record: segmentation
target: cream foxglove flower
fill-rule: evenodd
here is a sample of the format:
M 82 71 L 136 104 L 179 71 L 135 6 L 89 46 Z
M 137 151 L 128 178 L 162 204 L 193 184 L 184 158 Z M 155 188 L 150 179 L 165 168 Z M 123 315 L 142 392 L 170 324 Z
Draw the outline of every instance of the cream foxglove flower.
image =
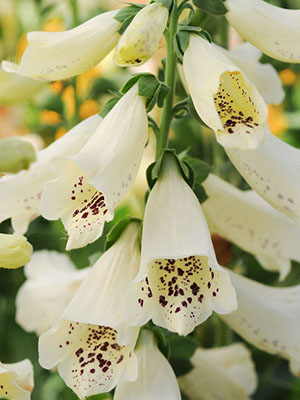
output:
M 133 352 L 138 335 L 139 328 L 127 326 L 124 319 L 125 305 L 122 301 L 126 287 L 136 274 L 138 269 L 140 255 L 139 244 L 139 224 L 131 223 L 112 247 L 101 256 L 84 280 L 62 316 L 62 320 L 54 327 L 41 335 L 39 345 L 40 362 L 43 367 L 49 369 L 57 365 L 60 374 L 67 384 L 81 399 L 94 394 L 110 391 L 122 378 L 126 380 L 135 380 L 137 376 L 137 360 Z
M 29 223 L 39 215 L 38 207 L 45 182 L 56 177 L 55 171 L 48 165 L 54 158 L 73 154 L 79 151 L 99 125 L 102 119 L 97 115 L 94 115 L 77 125 L 62 137 L 50 145 L 45 149 L 36 153 L 37 161 L 31 164 L 29 170 L 20 172 L 14 175 L 7 175 L 1 178 L 0 183 L 1 202 L 0 215 L 0 222 L 12 217 L 12 224 L 14 231 L 20 234 L 24 234 L 28 227 Z
M 251 353 L 243 343 L 236 343 L 231 345 L 223 347 L 211 349 L 202 349 L 198 348 L 192 357 L 191 362 L 194 368 L 188 373 L 179 378 L 179 384 L 184 393 L 192 400 L 213 400 L 217 399 L 228 400 L 250 400 L 249 395 L 253 394 L 257 386 L 257 378 L 254 364 L 251 358 Z
M 266 202 L 254 191 L 243 191 L 235 187 L 211 173 L 203 185 L 209 198 L 203 204 L 203 210 L 211 231 L 218 234 L 234 243 L 246 251 L 254 254 L 263 267 L 269 270 L 280 272 L 280 279 L 284 279 L 289 272 L 291 267 L 291 259 L 300 262 L 300 230 L 296 223 L 290 218 L 275 209 Z
M 181 400 L 181 397 L 176 377 L 169 363 L 159 350 L 153 333 L 145 329 L 141 332 L 135 352 L 138 362 L 138 376 L 136 380 L 132 382 L 125 381 L 123 380 L 117 385 L 114 396 L 114 400 L 141 400 Z
M 10 105 L 22 103 L 31 99 L 46 86 L 46 83 L 14 74 L 6 72 L 0 67 L 0 105 Z
M 238 310 L 228 315 L 221 316 L 224 322 L 242 337 L 253 345 L 262 350 L 272 354 L 276 354 L 290 361 L 292 372 L 300 376 L 300 370 L 295 369 L 300 366 L 300 342 L 298 333 L 300 330 L 300 313 L 299 309 L 300 293 L 300 285 L 292 287 L 280 288 L 270 287 L 241 276 L 233 272 L 230 272 L 231 279 L 236 291 L 238 300 Z
M 29 332 L 35 331 L 38 335 L 50 328 L 58 320 L 89 270 L 89 267 L 79 271 L 74 267 L 67 255 L 53 251 L 42 250 L 34 252 L 30 262 L 25 267 L 25 275 L 27 279 L 18 292 L 16 299 L 16 322 Z
M 266 54 L 276 59 L 286 62 L 299 63 L 300 59 L 299 43 L 298 40 L 300 32 L 300 10 L 289 10 L 274 6 L 262 0 L 227 0 L 223 3 L 228 10 L 226 17 L 228 21 L 241 35 L 244 38 Z
M 218 313 L 227 313 L 235 310 L 237 306 L 234 288 L 231 284 L 228 273 L 221 268 L 217 263 L 209 232 L 199 201 L 182 177 L 175 160 L 172 155 L 166 155 L 164 159 L 161 173 L 159 178 L 149 195 L 144 216 L 142 245 L 141 264 L 139 273 L 135 280 L 129 286 L 127 302 L 127 321 L 132 325 L 142 325 L 152 318 L 154 323 L 165 328 L 183 335 L 187 335 L 198 325 L 209 317 L 213 310 Z
M 116 63 L 121 66 L 143 65 L 149 58 L 151 58 L 158 48 L 160 40 L 166 27 L 169 15 L 167 8 L 156 2 L 155 2 L 146 6 L 140 11 L 135 16 L 122 36 L 117 45 L 115 56 Z
M 138 88 L 136 84 L 124 95 L 104 119 L 99 128 L 79 153 L 64 160 L 59 160 L 58 165 L 57 179 L 47 183 L 41 199 L 40 210 L 44 217 L 51 220 L 61 218 L 69 235 L 67 249 L 79 248 L 92 242 L 101 236 L 105 221 L 112 220 L 114 213 L 114 208 L 129 190 L 137 174 L 148 134 L 148 124 L 144 98 L 138 96 Z
M 5 364 L 0 362 L 0 398 L 7 398 L 13 400 L 30 400 L 30 396 L 34 386 L 33 379 L 33 368 L 31 362 L 27 359 L 16 363 Z
M 19 235 L 15 234 L 4 234 L 0 233 L 0 268 L 4 268 L 13 269 L 18 268 L 29 262 L 32 254 L 33 249 L 31 245 L 24 236 Z
M 247 77 L 255 86 L 267 104 L 281 104 L 285 96 L 285 93 L 282 86 L 282 82 L 275 68 L 270 63 L 260 63 L 259 60 L 262 55 L 261 51 L 256 48 L 249 43 L 245 42 L 229 51 L 221 47 L 217 46 L 223 53 L 228 58 L 237 66 L 238 66 Z
M 273 135 L 269 134 L 266 141 L 256 149 L 247 151 L 232 149 L 226 149 L 227 154 L 234 165 L 239 172 L 252 188 L 262 197 L 274 207 L 293 218 L 300 225 L 300 211 L 299 207 L 300 201 L 300 189 L 298 183 L 300 179 L 300 150 L 284 142 Z
M 184 75 L 196 110 L 200 117 L 215 133 L 218 142 L 226 148 L 253 149 L 257 147 L 265 138 L 269 131 L 267 120 L 267 107 L 263 99 L 253 84 L 243 73 L 241 69 L 229 60 L 218 47 L 210 43 L 206 40 L 192 33 L 189 40 L 189 44 L 185 53 L 183 61 Z
M 20 138 L 16 137 L 8 137 L 0 140 L 0 173 L 16 173 L 24 169 L 28 169 L 31 163 L 36 160 L 35 150 L 32 144 Z
M 2 62 L 2 68 L 8 72 L 14 72 L 20 75 L 43 80 L 59 80 L 68 78 L 84 72 L 90 69 L 99 63 L 113 48 L 120 37 L 118 30 L 121 24 L 114 18 L 118 11 L 112 11 L 101 14 L 70 30 L 62 32 L 32 32 L 28 33 L 27 38 L 29 45 L 23 55 L 19 65 L 6 61 Z

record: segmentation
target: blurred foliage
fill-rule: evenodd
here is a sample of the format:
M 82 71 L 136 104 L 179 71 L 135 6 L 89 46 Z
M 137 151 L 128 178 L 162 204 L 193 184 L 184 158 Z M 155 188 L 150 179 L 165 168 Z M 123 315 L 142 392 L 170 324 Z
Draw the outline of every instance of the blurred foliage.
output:
M 97 68 L 76 78 L 50 84 L 36 97 L 22 106 L 14 107 L 17 111 L 17 122 L 13 133 L 19 130 L 20 134 L 31 132 L 38 134 L 47 145 L 86 117 L 100 111 L 108 99 L 112 97 L 110 91 L 117 91 L 131 75 L 127 70 L 115 67 L 107 59 Z M 17 0 L 1 0 L 0 13 L 0 58 L 12 60 L 21 55 L 26 32 L 49 27 L 67 29 L 105 10 L 108 1 L 88 2 L 89 6 L 84 7 L 85 1 L 78 2 L 79 10 L 75 8 L 75 1 Z M 35 388 L 32 396 L 32 400 L 72 400 L 78 398 L 66 386 L 58 374 L 43 370 L 38 363 L 37 338 L 35 334 L 25 332 L 14 322 L 16 292 L 25 280 L 23 269 L 13 271 L 0 270 L 0 360 L 7 363 L 14 362 L 27 358 L 33 361 L 35 373 Z M 213 132 L 189 116 L 184 113 L 174 120 L 170 144 L 170 148 L 175 148 L 179 153 L 188 150 L 190 156 L 206 161 L 216 173 L 242 189 L 247 189 L 248 185 L 240 176 L 229 161 L 223 149 L 215 140 Z M 177 375 L 185 374 L 191 367 L 189 359 L 197 346 L 209 347 L 220 346 L 243 340 L 235 335 L 215 314 L 188 336 L 184 338 L 159 328 L 160 347 L 171 363 Z M 286 361 L 268 354 L 248 345 L 251 350 L 259 376 L 259 386 L 253 400 L 296 400 L 300 398 L 300 380 L 291 375 Z M 296 147 L 300 147 L 300 65 L 287 65 L 263 55 L 262 62 L 269 62 L 284 76 L 293 78 L 285 81 L 286 98 L 279 112 L 287 121 L 287 129 L 280 134 L 281 138 Z M 300 266 L 294 262 L 292 270 L 284 282 L 278 282 L 278 274 L 264 271 L 253 256 L 233 245 L 230 268 L 238 268 L 244 275 L 263 283 L 276 286 L 296 285 L 300 283 Z M 66 234 L 61 221 L 49 222 L 40 217 L 32 222 L 26 235 L 33 246 L 35 250 L 46 249 L 65 252 Z M 92 265 L 104 250 L 105 235 L 115 223 L 128 215 L 136 213 L 128 201 L 116 209 L 114 221 L 106 225 L 104 235 L 95 242 L 81 249 L 73 250 L 67 253 L 70 258 L 79 269 Z M 198 9 L 193 19 L 193 25 L 200 25 L 211 33 L 217 43 L 224 44 L 224 32 L 227 28 L 224 17 L 208 17 Z M 272 4 L 288 8 L 300 9 L 300 0 L 267 0 Z M 183 87 L 179 81 L 176 89 L 177 101 L 183 100 L 186 96 Z M 11 226 L 8 220 L 0 225 L 0 232 L 6 233 L 11 232 Z M 112 400 L 112 395 L 98 395 L 89 398 L 95 400 Z M 0 107 L 0 113 L 9 112 L 7 108 Z M 155 118 L 159 117 L 159 111 L 154 110 Z M 0 136 L 4 135 L 0 122 Z M 160 77 L 164 73 L 160 69 Z M 7 7 L 1 7 L 5 3 Z

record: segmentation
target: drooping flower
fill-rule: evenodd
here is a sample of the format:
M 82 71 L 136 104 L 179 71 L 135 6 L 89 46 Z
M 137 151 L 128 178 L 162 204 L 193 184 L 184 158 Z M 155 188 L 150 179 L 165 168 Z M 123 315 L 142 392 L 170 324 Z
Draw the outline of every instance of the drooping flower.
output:
M 45 182 L 55 178 L 56 172 L 49 165 L 50 161 L 57 157 L 67 156 L 78 152 L 96 129 L 101 121 L 101 119 L 98 115 L 94 115 L 76 126 L 62 137 L 50 145 L 45 149 L 36 153 L 37 161 L 31 164 L 29 170 L 20 172 L 14 175 L 7 175 L 1 178 L 0 183 L 1 202 L 0 217 L 1 222 L 11 217 L 14 231 L 20 234 L 24 234 L 28 227 L 29 223 L 39 215 L 38 207 Z
M 61 218 L 69 235 L 67 249 L 78 248 L 94 241 L 101 236 L 105 222 L 113 218 L 114 208 L 128 191 L 137 174 L 141 160 L 148 133 L 148 124 L 144 98 L 138 96 L 138 88 L 136 84 L 123 96 L 112 110 L 106 116 L 97 130 L 79 153 L 58 162 L 59 177 L 45 185 L 45 189 L 42 195 L 40 207 L 41 214 L 46 218 L 52 220 Z
M 239 172 L 253 189 L 262 197 L 274 207 L 293 218 L 300 225 L 300 211 L 299 207 L 300 201 L 300 189 L 298 183 L 300 179 L 300 150 L 284 142 L 273 135 L 269 134 L 265 142 L 256 149 L 252 150 L 244 151 L 236 149 L 226 149 L 227 154 L 234 165 Z
M 300 18 L 300 10 L 289 10 L 274 6 L 262 0 L 225 0 L 224 5 L 228 10 L 226 17 L 228 21 L 241 35 L 245 39 L 261 50 L 266 54 L 274 58 L 285 62 L 300 63 L 300 55 L 298 39 L 300 32 L 299 24 Z
M 31 362 L 27 359 L 16 363 L 5 364 L 0 362 L 0 397 L 15 400 L 30 400 L 30 396 L 34 386 L 33 379 L 33 368 Z
M 2 62 L 2 68 L 8 72 L 14 72 L 20 75 L 43 80 L 59 80 L 68 78 L 79 74 L 90 69 L 100 62 L 113 48 L 120 37 L 118 30 L 121 24 L 114 17 L 118 11 L 111 11 L 99 15 L 70 30 L 61 32 L 46 32 L 40 31 L 28 33 L 27 38 L 29 45 L 23 55 L 19 65 L 6 61 Z
M 133 279 L 137 272 L 140 259 L 139 238 L 139 224 L 135 222 L 129 224 L 115 244 L 104 253 L 89 272 L 64 312 L 59 323 L 51 329 L 41 335 L 39 345 L 40 362 L 43 367 L 49 369 L 57 365 L 60 374 L 67 384 L 81 399 L 94 394 L 110 391 L 122 378 L 126 380 L 135 380 L 137 376 L 137 360 L 133 352 L 138 335 L 139 328 L 128 326 L 125 321 L 125 306 L 122 297 L 129 282 Z
M 251 358 L 251 353 L 243 343 L 235 343 L 228 346 L 210 349 L 204 349 L 198 348 L 191 359 L 192 364 L 194 368 L 189 372 L 179 378 L 179 384 L 184 393 L 189 396 L 189 400 L 214 400 L 218 398 L 225 400 L 250 400 L 249 395 L 253 394 L 257 386 L 257 378 L 254 364 Z
M 203 204 L 203 210 L 211 231 L 218 234 L 234 243 L 246 251 L 254 254 L 263 267 L 269 270 L 280 272 L 280 279 L 284 279 L 289 272 L 291 267 L 291 260 L 300 261 L 300 230 L 296 223 L 290 218 L 275 209 L 266 202 L 254 191 L 242 191 L 211 173 L 203 185 L 209 198 Z
M 119 384 L 117 385 L 114 396 L 114 400 L 141 400 L 139 399 L 148 400 L 180 400 L 181 397 L 176 377 L 169 363 L 159 350 L 153 333 L 146 329 L 141 332 L 138 343 L 136 347 L 135 352 L 138 362 L 138 376 L 136 380 L 132 382 L 121 380 Z
M 16 322 L 29 332 L 35 331 L 38 335 L 50 328 L 58 320 L 89 270 L 89 267 L 82 270 L 77 270 L 65 254 L 44 250 L 34 252 L 30 261 L 25 267 L 25 274 L 27 279 L 18 292 L 16 299 Z
M 296 368 L 300 366 L 300 345 L 298 333 L 300 329 L 300 315 L 299 311 L 300 291 L 300 285 L 285 288 L 271 287 L 254 281 L 230 271 L 231 279 L 236 291 L 238 300 L 238 310 L 228 315 L 222 315 L 221 318 L 236 332 L 242 337 L 253 345 L 262 350 L 272 354 L 276 354 L 290 361 L 291 371 L 300 377 L 300 370 Z
M 158 48 L 159 43 L 167 24 L 169 13 L 167 8 L 157 2 L 155 2 L 146 6 L 140 11 L 136 15 L 122 36 L 117 45 L 115 56 L 115 60 L 119 66 L 125 66 L 142 65 L 150 58 L 151 58 Z
M 209 127 L 215 131 L 217 141 L 226 148 L 254 149 L 264 140 L 269 131 L 267 123 L 267 107 L 263 99 L 253 84 L 242 71 L 239 67 L 229 60 L 219 48 L 193 33 L 189 40 L 189 44 L 185 52 L 183 61 L 184 75 L 195 107 L 199 116 Z
M 188 334 L 198 325 L 209 317 L 213 310 L 219 313 L 228 313 L 237 308 L 235 293 L 227 273 L 217 263 L 206 222 L 199 202 L 191 189 L 184 180 L 172 155 L 167 154 L 164 158 L 162 169 L 158 180 L 150 193 L 146 207 L 143 226 L 141 265 L 139 273 L 134 282 L 129 285 L 127 304 L 127 318 L 129 325 L 144 325 L 150 318 L 156 324 L 184 335 Z
M 13 269 L 18 268 L 29 262 L 33 250 L 31 245 L 24 236 L 19 235 L 15 234 L 4 234 L 0 233 L 0 268 L 4 268 Z

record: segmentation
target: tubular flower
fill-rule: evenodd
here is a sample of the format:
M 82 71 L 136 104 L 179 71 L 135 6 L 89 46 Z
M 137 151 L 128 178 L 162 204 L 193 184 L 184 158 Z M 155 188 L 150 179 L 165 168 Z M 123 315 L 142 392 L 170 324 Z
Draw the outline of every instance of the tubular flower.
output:
M 194 105 L 199 116 L 209 127 L 215 131 L 217 141 L 226 148 L 254 149 L 264 140 L 269 131 L 267 123 L 267 107 L 263 99 L 255 87 L 242 72 L 239 67 L 232 63 L 217 46 L 194 34 L 190 38 L 188 47 L 184 55 L 183 64 L 184 74 Z M 199 62 L 199 57 L 206 62 Z
M 29 262 L 33 250 L 31 245 L 24 236 L 19 235 L 15 234 L 0 234 L 0 268 L 4 268 L 13 269 L 18 268 Z
M 114 396 L 114 400 L 141 400 L 139 399 L 148 400 L 181 400 L 181 397 L 176 377 L 169 363 L 159 350 L 154 337 L 153 333 L 148 330 L 142 330 L 138 343 L 136 347 L 135 352 L 138 362 L 138 376 L 136 380 L 132 382 L 125 381 L 123 380 L 117 385 Z
M 5 364 L 0 362 L 0 394 L 1 398 L 6 398 L 16 400 L 30 400 L 30 396 L 34 386 L 33 379 L 33 368 L 31 362 L 26 359 L 17 363 Z
M 137 84 L 130 89 L 107 115 L 95 133 L 78 154 L 58 162 L 59 178 L 47 183 L 41 199 L 40 210 L 44 217 L 51 220 L 61 218 L 69 235 L 67 249 L 79 248 L 92 242 L 101 236 L 105 221 L 112 220 L 114 213 L 114 208 L 128 191 L 137 174 L 141 160 L 148 133 L 148 125 L 144 99 L 138 95 Z
M 77 270 L 65 254 L 44 250 L 34 252 L 30 262 L 25 267 L 25 274 L 27 279 L 18 292 L 16 300 L 16 322 L 29 332 L 35 331 L 38 335 L 50 328 L 58 320 L 89 270 L 89 267 L 82 270 Z
M 137 376 L 137 362 L 133 350 L 137 339 L 139 328 L 127 326 L 124 319 L 124 305 L 120 308 L 120 301 L 128 284 L 136 274 L 138 269 L 140 253 L 139 246 L 139 224 L 131 223 L 125 230 L 117 242 L 107 251 L 100 258 L 89 272 L 62 316 L 62 320 L 52 329 L 41 335 L 39 346 L 40 362 L 43 367 L 49 369 L 57 365 L 60 374 L 70 388 L 81 398 L 95 394 L 110 391 L 119 381 L 121 377 L 127 380 L 135 380 Z
M 14 231 L 20 234 L 24 234 L 28 227 L 29 223 L 39 215 L 38 207 L 45 182 L 55 178 L 55 171 L 49 168 L 49 164 L 54 158 L 73 154 L 79 151 L 100 123 L 102 119 L 97 115 L 95 115 L 77 125 L 61 138 L 53 143 L 45 149 L 36 153 L 37 161 L 31 164 L 27 171 L 21 171 L 14 175 L 7 175 L 0 179 L 1 206 L 0 213 L 0 222 L 12 217 L 12 224 Z
M 188 373 L 179 378 L 179 385 L 186 395 L 192 400 L 213 400 L 217 399 L 228 400 L 250 400 L 249 395 L 253 394 L 257 386 L 257 378 L 254 364 L 251 358 L 251 354 L 244 344 L 240 343 L 236 343 L 229 346 L 211 349 L 202 349 L 198 348 L 191 359 L 192 364 L 194 368 Z
M 117 45 L 115 56 L 116 63 L 121 66 L 143 65 L 149 58 L 151 58 L 158 48 L 159 43 L 167 24 L 169 13 L 167 8 L 156 2 L 148 5 L 138 12 L 122 36 Z
M 300 177 L 300 150 L 284 142 L 280 139 L 270 134 L 269 133 L 267 140 L 255 150 L 243 151 L 235 149 L 226 149 L 227 154 L 234 165 L 239 172 L 253 189 L 268 202 L 274 207 L 293 218 L 300 225 L 300 211 L 299 207 L 300 201 L 300 189 L 298 185 Z
M 294 332 L 299 332 L 300 328 L 299 302 L 300 300 L 300 285 L 292 287 L 280 288 L 270 287 L 241 276 L 233 272 L 230 272 L 231 279 L 236 291 L 238 300 L 238 310 L 227 316 L 220 316 L 224 321 L 228 325 L 243 338 L 258 348 L 269 353 L 278 355 L 289 360 L 292 372 L 300 377 L 300 370 L 296 368 L 300 367 L 300 347 L 299 336 Z
M 58 32 L 31 32 L 26 36 L 29 44 L 23 55 L 19 65 L 6 61 L 2 62 L 2 68 L 8 72 L 14 72 L 20 75 L 43 80 L 59 80 L 68 78 L 77 75 L 90 69 L 100 62 L 113 48 L 120 37 L 118 31 L 120 24 L 114 17 L 118 11 L 111 11 L 99 15 L 68 31 Z
M 255 255 L 258 260 L 266 270 L 280 271 L 280 278 L 284 279 L 289 272 L 291 267 L 291 260 L 300 261 L 300 250 L 299 246 L 300 238 L 300 230 L 296 223 L 291 219 L 271 206 L 253 191 L 242 191 L 214 175 L 210 174 L 208 178 L 203 184 L 209 198 L 203 204 L 203 210 L 211 231 L 218 234 L 234 243 L 243 249 Z
M 177 164 L 172 155 L 166 155 L 160 176 L 149 196 L 144 217 L 141 262 L 139 274 L 129 286 L 127 296 L 127 321 L 133 325 L 142 325 L 152 318 L 154 323 L 175 332 L 186 335 L 210 316 L 213 310 L 219 313 L 229 313 L 237 308 L 235 293 L 227 273 L 217 263 L 206 222 L 198 200 L 179 172 Z
M 300 32 L 299 24 L 300 22 L 300 10 L 288 10 L 274 6 L 262 0 L 225 0 L 224 5 L 228 10 L 226 17 L 228 21 L 241 35 L 244 38 L 266 54 L 274 58 L 285 62 L 300 63 L 299 41 L 298 40 Z
M 285 93 L 282 86 L 282 82 L 275 68 L 270 63 L 260 63 L 259 60 L 262 55 L 261 51 L 256 48 L 249 43 L 245 42 L 230 51 L 218 46 L 218 49 L 237 66 L 238 66 L 247 77 L 255 86 L 267 104 L 274 104 L 276 105 L 282 103 Z

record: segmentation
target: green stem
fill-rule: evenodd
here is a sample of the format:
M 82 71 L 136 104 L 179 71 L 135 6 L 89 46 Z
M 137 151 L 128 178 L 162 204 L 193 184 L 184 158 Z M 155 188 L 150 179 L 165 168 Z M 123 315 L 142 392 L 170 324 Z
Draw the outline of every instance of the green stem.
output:
M 162 113 L 160 128 L 160 134 L 157 138 L 156 153 L 156 160 L 158 160 L 161 154 L 163 149 L 167 147 L 169 132 L 172 120 L 172 111 L 175 91 L 176 71 L 177 56 L 174 50 L 174 46 L 173 42 L 174 38 L 177 28 L 177 21 L 178 17 L 177 12 L 177 0 L 174 0 L 173 8 L 171 14 L 169 27 L 166 33 L 167 56 L 166 59 L 165 82 L 170 89 L 165 101 Z
M 72 27 L 75 27 L 80 24 L 78 8 L 78 4 L 77 0 L 69 0 L 70 2 L 71 9 L 72 13 Z

